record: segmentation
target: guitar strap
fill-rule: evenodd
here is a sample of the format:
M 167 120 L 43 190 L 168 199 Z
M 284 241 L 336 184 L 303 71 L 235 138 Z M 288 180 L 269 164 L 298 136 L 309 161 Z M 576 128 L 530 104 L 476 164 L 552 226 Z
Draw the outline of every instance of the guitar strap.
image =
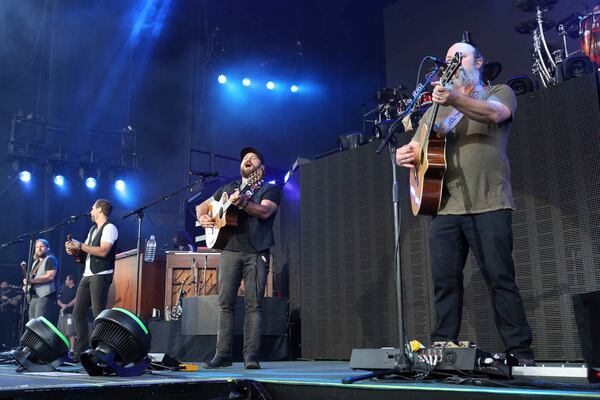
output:
M 435 123 L 434 130 L 438 133 L 447 134 L 453 130 L 458 124 L 461 120 L 464 115 L 458 109 L 452 108 L 450 112 L 446 116 L 441 118 L 441 122 Z M 476 99 L 478 99 L 484 90 L 484 88 L 480 83 L 469 93 L 469 97 Z
M 41 258 L 36 259 L 34 266 L 32 268 L 31 273 L 31 277 L 35 277 L 41 265 L 47 257 L 43 258 L 45 259 L 39 259 Z

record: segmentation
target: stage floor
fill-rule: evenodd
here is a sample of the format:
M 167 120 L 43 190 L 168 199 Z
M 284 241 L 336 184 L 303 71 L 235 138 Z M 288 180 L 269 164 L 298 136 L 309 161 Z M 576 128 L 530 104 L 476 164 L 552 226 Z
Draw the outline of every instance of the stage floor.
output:
M 388 399 L 392 397 L 407 399 L 539 399 L 575 397 L 582 398 L 600 398 L 600 389 L 599 385 L 565 384 L 559 389 L 537 389 L 520 386 L 509 387 L 513 382 L 523 386 L 524 381 L 496 381 L 505 386 L 499 387 L 445 383 L 440 380 L 415 382 L 398 379 L 383 379 L 362 381 L 352 384 L 341 384 L 341 378 L 365 374 L 365 371 L 352 371 L 347 362 L 329 361 L 286 361 L 282 362 L 263 362 L 261 370 L 246 370 L 241 363 L 235 363 L 233 367 L 216 370 L 201 370 L 194 372 L 178 372 L 154 371 L 138 377 L 127 378 L 113 377 L 89 377 L 84 370 L 73 367 L 60 368 L 61 372 L 43 373 L 16 373 L 13 365 L 0 365 L 0 399 L 50 399 L 59 398 L 82 399 L 96 398 L 151 399 L 189 398 L 202 399 L 233 398 L 270 399 L 317 399 L 321 398 L 352 399 Z

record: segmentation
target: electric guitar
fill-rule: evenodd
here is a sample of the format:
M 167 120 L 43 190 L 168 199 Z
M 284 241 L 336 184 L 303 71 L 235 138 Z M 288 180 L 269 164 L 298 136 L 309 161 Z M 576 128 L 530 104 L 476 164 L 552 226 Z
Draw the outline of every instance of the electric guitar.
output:
M 430 122 L 424 123 L 418 133 L 417 139 L 419 146 L 415 163 L 415 168 L 410 170 L 410 195 L 413 215 L 436 215 L 441 204 L 443 182 L 446 166 L 446 159 L 445 155 L 446 145 L 445 134 L 438 133 L 432 134 L 439 107 L 439 103 L 433 103 Z M 461 65 L 462 57 L 460 53 L 456 53 L 452 60 L 448 65 L 440 79 L 440 84 L 445 85 L 451 81 Z
M 213 200 L 208 206 L 208 215 L 215 219 L 214 227 L 205 229 L 207 248 L 223 249 L 232 236 L 238 225 L 237 216 L 238 218 L 238 207 L 229 207 L 233 204 L 229 200 L 229 195 L 224 193 L 219 201 Z M 256 191 L 263 184 L 264 169 L 262 166 L 250 175 L 245 186 L 239 190 L 240 196 L 249 200 Z
M 27 279 L 27 264 L 24 260 L 20 263 L 20 267 L 24 280 L 26 280 L 26 284 L 23 285 L 23 291 L 26 296 L 27 303 L 28 305 L 31 299 L 31 296 L 34 292 L 32 284 L 30 283 L 33 278 L 36 274 L 39 268 L 39 263 L 33 266 L 29 279 Z

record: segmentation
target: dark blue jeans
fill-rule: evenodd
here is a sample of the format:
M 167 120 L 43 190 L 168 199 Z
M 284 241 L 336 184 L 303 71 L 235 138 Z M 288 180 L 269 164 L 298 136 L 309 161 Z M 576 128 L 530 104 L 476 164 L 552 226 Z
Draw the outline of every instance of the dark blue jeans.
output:
M 457 215 L 443 215 L 434 217 L 431 221 L 429 235 L 433 279 L 435 288 L 435 304 L 437 320 L 431 336 L 432 341 L 457 340 L 460 330 L 463 307 L 463 271 L 470 248 L 474 254 L 491 296 L 496 326 L 505 345 L 505 352 L 533 357 L 533 353 L 530 347 L 532 340 L 532 331 L 528 324 L 519 290 L 516 284 L 514 263 L 512 256 L 512 210 L 499 210 L 479 214 Z
M 217 342 L 216 354 L 227 358 L 232 356 L 232 343 L 234 328 L 234 311 L 238 291 L 242 278 L 245 286 L 245 311 L 244 334 L 244 355 L 252 355 L 257 356 L 260 348 L 261 338 L 261 309 L 269 263 L 269 252 L 254 253 L 236 252 L 225 250 L 221 254 L 218 275 L 219 307 Z

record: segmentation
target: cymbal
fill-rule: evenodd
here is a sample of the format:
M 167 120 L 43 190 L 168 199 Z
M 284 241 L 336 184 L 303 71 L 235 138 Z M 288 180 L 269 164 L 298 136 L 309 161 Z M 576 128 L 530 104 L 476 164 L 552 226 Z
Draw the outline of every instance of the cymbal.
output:
M 559 0 L 517 0 L 516 7 L 520 10 L 526 12 L 535 12 L 538 6 L 543 10 L 550 10 Z
M 497 78 L 500 73 L 501 73 L 502 69 L 502 65 L 498 62 L 489 62 L 484 64 L 482 69 L 481 78 L 483 82 L 490 82 Z
M 532 18 L 521 21 L 514 28 L 517 33 L 526 34 L 532 34 L 533 32 L 538 26 L 537 20 L 535 18 Z M 542 22 L 542 27 L 544 32 L 550 29 L 555 26 L 554 22 L 550 20 L 546 20 Z

